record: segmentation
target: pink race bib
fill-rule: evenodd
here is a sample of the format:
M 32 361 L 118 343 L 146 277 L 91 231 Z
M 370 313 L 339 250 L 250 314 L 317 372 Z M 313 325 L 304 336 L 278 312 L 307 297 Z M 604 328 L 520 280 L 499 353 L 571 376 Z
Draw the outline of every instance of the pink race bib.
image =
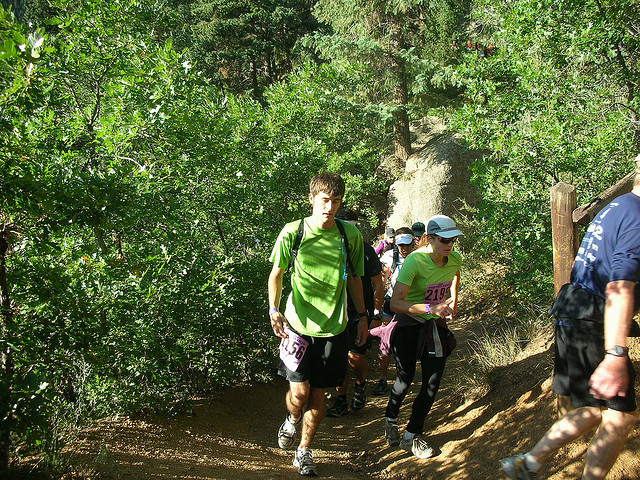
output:
M 287 333 L 288 337 L 282 339 L 279 347 L 280 355 L 280 359 L 282 360 L 286 367 L 293 371 L 296 371 L 301 361 L 308 346 L 308 342 L 298 334 L 286 328 L 285 332 Z
M 440 283 L 428 285 L 424 297 L 424 303 L 432 305 L 438 304 L 443 302 L 450 293 L 450 289 L 453 281 L 449 281 Z

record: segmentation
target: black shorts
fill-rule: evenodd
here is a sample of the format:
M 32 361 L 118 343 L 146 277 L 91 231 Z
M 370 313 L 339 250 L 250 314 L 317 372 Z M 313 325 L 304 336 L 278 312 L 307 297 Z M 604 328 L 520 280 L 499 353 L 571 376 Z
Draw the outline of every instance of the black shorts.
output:
M 349 344 L 348 351 L 357 354 L 365 355 L 367 350 L 371 347 L 372 341 L 372 337 L 368 335 L 365 343 L 361 346 L 357 346 L 356 343 L 358 332 L 359 320 L 349 320 L 347 328 L 349 336 Z M 370 325 L 371 321 L 369 319 L 368 324 Z
M 604 333 L 603 324 L 591 321 L 585 321 L 563 318 L 556 318 L 555 337 L 555 352 L 553 390 L 556 394 L 571 397 L 571 403 L 574 408 L 586 406 L 604 407 L 623 412 L 631 412 L 636 410 L 636 406 L 634 384 L 636 375 L 631 361 L 627 359 L 629 382 L 625 398 L 618 396 L 609 400 L 600 400 L 593 397 L 590 393 L 589 379 L 604 357 Z
M 278 373 L 291 382 L 303 382 L 308 380 L 311 387 L 318 388 L 328 388 L 341 386 L 345 379 L 348 362 L 348 346 L 349 336 L 347 328 L 340 335 L 327 337 L 313 337 L 306 335 L 301 335 L 309 344 L 301 361 L 296 371 L 289 370 L 281 360 Z

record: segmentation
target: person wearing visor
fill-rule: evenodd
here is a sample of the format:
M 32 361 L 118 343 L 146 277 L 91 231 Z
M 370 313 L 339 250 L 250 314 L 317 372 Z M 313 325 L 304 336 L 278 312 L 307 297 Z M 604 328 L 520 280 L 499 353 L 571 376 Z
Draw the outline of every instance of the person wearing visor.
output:
M 393 287 L 404 260 L 414 249 L 416 245 L 412 230 L 407 227 L 401 227 L 396 231 L 396 235 L 394 239 L 395 248 L 384 253 L 380 260 L 382 264 L 383 274 L 383 278 L 387 288 L 384 297 L 381 324 L 386 326 L 394 314 L 390 307 L 390 301 L 393 291 Z M 373 393 L 374 395 L 379 396 L 384 394 L 388 391 L 387 378 L 388 367 L 390 360 L 390 356 L 379 351 L 379 379 Z M 373 327 L 378 326 L 374 324 Z
M 455 346 L 455 339 L 447 326 L 447 320 L 452 318 L 457 309 L 457 294 L 462 257 L 453 249 L 456 239 L 463 234 L 452 219 L 443 215 L 437 215 L 429 219 L 420 241 L 422 246 L 405 259 L 394 286 L 390 306 L 395 313 L 393 320 L 381 337 L 381 342 L 389 346 L 395 357 L 397 378 L 392 387 L 385 415 L 385 437 L 389 445 L 397 445 L 420 458 L 430 458 L 436 453 L 421 436 L 426 417 L 434 402 L 444 370 L 446 358 Z M 421 388 L 413 404 L 409 421 L 404 435 L 400 437 L 398 427 L 399 411 L 413 381 L 418 359 L 422 368 L 422 381 Z

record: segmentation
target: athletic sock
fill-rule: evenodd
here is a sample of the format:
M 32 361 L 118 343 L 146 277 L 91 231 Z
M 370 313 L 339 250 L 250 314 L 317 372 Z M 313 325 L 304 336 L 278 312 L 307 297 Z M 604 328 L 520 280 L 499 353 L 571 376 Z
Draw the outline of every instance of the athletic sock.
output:
M 535 473 L 541 468 L 541 464 L 529 453 L 526 453 L 524 456 L 526 466 L 529 471 Z
M 403 439 L 407 441 L 409 441 L 413 440 L 416 435 L 415 433 L 411 433 L 407 431 L 405 431 L 405 433 L 403 435 Z
M 300 419 L 300 417 L 296 418 L 292 417 L 294 416 L 290 414 L 292 413 L 289 413 L 289 418 L 294 425 L 297 424 Z

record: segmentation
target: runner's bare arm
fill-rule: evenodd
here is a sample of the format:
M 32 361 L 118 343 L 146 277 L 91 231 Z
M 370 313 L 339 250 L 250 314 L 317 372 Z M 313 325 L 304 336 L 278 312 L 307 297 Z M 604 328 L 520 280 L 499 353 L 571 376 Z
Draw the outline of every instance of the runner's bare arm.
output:
M 457 315 L 458 303 L 458 297 L 460 286 L 460 271 L 458 271 L 454 277 L 451 288 L 451 297 L 452 301 L 451 305 L 453 312 L 453 316 Z
M 269 308 L 269 312 L 275 312 L 269 314 L 272 329 L 277 337 L 283 338 L 287 338 L 287 335 L 284 329 L 288 326 L 285 318 L 279 310 L 278 310 L 281 298 L 283 277 L 285 270 L 278 267 L 274 264 L 270 273 L 268 281 Z
M 427 308 L 424 303 L 415 304 L 405 300 L 410 288 L 411 287 L 400 282 L 396 281 L 393 291 L 393 293 L 390 304 L 392 311 L 407 314 L 424 314 Z M 453 310 L 451 306 L 451 298 L 448 301 L 438 304 L 429 305 L 430 313 L 443 318 L 449 317 L 453 315 Z
M 357 312 L 366 312 L 361 278 L 348 275 L 347 278 L 347 287 L 351 296 L 352 300 Z M 360 346 L 365 344 L 368 334 L 368 318 L 366 316 L 360 318 L 358 329 L 358 334 L 355 345 Z
M 605 306 L 604 321 L 605 350 L 611 349 L 615 346 L 627 347 L 627 336 L 634 311 L 634 293 L 635 283 L 631 281 L 615 281 L 607 284 L 605 292 L 606 300 Z M 629 381 L 627 367 L 627 356 L 618 357 L 613 355 L 607 355 L 596 369 L 590 379 L 591 391 L 595 398 L 608 399 L 618 396 L 625 396 Z
M 370 278 L 372 284 L 374 295 L 374 307 L 376 310 L 381 311 L 383 306 L 384 296 L 384 283 L 381 275 L 377 275 Z

